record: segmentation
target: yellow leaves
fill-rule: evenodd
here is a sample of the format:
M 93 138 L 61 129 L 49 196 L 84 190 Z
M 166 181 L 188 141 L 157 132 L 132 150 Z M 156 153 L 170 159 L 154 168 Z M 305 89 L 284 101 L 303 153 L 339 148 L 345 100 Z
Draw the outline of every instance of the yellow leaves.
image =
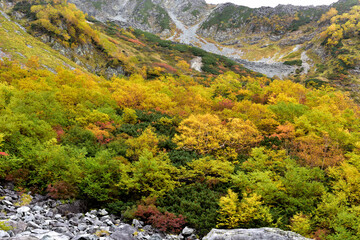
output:
M 130 192 L 136 192 L 144 194 L 146 196 L 160 196 L 173 189 L 180 184 L 177 182 L 178 169 L 172 165 L 169 159 L 166 154 L 161 154 L 155 157 L 151 152 L 145 150 L 140 156 L 138 161 L 136 161 L 131 164 L 121 164 L 120 168 L 121 172 L 121 179 L 117 186 L 121 189 L 124 189 Z
M 132 124 L 136 124 L 137 122 L 137 118 L 136 111 L 132 109 L 126 108 L 125 107 L 122 117 L 122 123 Z
M 37 20 L 30 23 L 34 26 L 36 26 L 40 29 L 44 29 L 49 32 L 56 35 L 59 42 L 65 45 L 75 45 L 78 43 L 84 44 L 93 40 L 97 43 L 99 43 L 99 37 L 97 32 L 91 28 L 89 24 L 86 22 L 84 13 L 83 13 L 76 8 L 74 4 L 69 4 L 65 1 L 57 1 L 52 4 L 40 5 L 34 5 L 31 7 L 31 11 L 36 14 Z
M 219 209 L 220 218 L 219 216 L 217 227 L 235 228 L 238 227 L 240 219 L 239 218 L 238 208 L 239 202 L 238 195 L 230 189 L 228 189 L 228 194 L 225 196 L 220 198 L 220 203 L 219 201 L 220 211 Z
M 150 152 L 155 155 L 158 151 L 158 146 L 159 140 L 156 134 L 154 133 L 155 129 L 151 127 L 149 127 L 137 138 L 131 138 L 126 141 L 126 144 L 130 146 L 129 147 L 126 152 L 127 157 L 135 159 L 139 157 L 141 153 L 143 153 L 145 150 Z
M 322 33 L 322 37 L 326 39 L 327 37 L 327 45 L 330 47 L 336 46 L 344 37 L 349 37 L 358 35 L 358 28 L 360 17 L 360 10 L 359 6 L 355 6 L 348 12 L 344 13 L 341 15 L 337 15 L 336 9 L 331 8 L 328 13 L 322 16 L 319 22 L 326 21 L 331 18 L 331 25 Z
M 219 207 L 220 205 L 220 211 L 219 209 L 220 216 L 218 219 L 217 227 L 233 228 L 240 227 L 244 227 L 252 221 L 256 221 L 260 223 L 260 225 L 270 225 L 273 220 L 268 207 L 264 206 L 260 196 L 256 194 L 249 196 L 247 194 L 243 194 L 243 199 L 239 202 L 238 195 L 229 189 L 227 195 L 220 198 Z
M 190 63 L 189 65 L 185 60 L 181 60 L 175 65 L 183 71 L 189 71 L 190 67 Z
M 214 184 L 220 182 L 228 182 L 234 170 L 234 165 L 227 161 L 220 161 L 217 159 L 213 159 L 210 157 L 206 157 L 195 160 L 188 164 L 191 170 L 186 171 L 185 176 L 187 178 L 191 178 L 196 180 L 205 181 L 211 184 Z
M 259 130 L 264 134 L 271 134 L 279 124 L 275 119 L 275 114 L 267 108 L 267 106 L 260 104 L 254 103 L 248 100 L 245 100 L 240 102 L 236 103 L 233 109 L 235 112 L 240 113 L 242 118 L 246 118 L 256 125 Z
M 359 205 L 360 203 L 360 157 L 357 155 L 353 154 L 350 157 L 350 159 L 344 162 L 338 167 L 333 167 L 328 169 L 330 176 L 334 179 L 333 183 L 333 187 L 336 193 L 343 193 L 349 205 Z
M 275 104 L 281 102 L 286 102 L 301 103 L 301 102 L 305 97 L 305 96 L 308 91 L 303 85 L 296 83 L 294 83 L 289 80 L 284 81 L 280 80 L 274 80 L 266 89 L 267 92 L 270 96 L 269 102 L 273 104 Z
M 245 222 L 243 223 L 249 222 L 252 220 L 259 220 L 269 224 L 272 222 L 272 217 L 270 213 L 270 209 L 267 207 L 263 206 L 263 201 L 261 200 L 262 198 L 260 195 L 254 194 L 250 196 L 247 196 L 247 194 L 243 194 L 243 198 L 239 205 L 240 216 L 239 217 L 241 222 Z
M 289 226 L 291 230 L 292 231 L 298 233 L 306 237 L 310 237 L 311 230 L 311 216 L 304 215 L 302 212 L 296 214 L 290 219 L 291 225 Z
M 39 57 L 35 56 L 31 56 L 28 60 L 28 62 L 26 64 L 27 67 L 31 69 L 38 69 L 40 65 L 39 64 Z
M 75 117 L 75 121 L 80 125 L 83 126 L 87 126 L 91 123 L 102 122 L 106 122 L 110 121 L 110 119 L 108 115 L 104 113 L 102 113 L 96 110 L 91 111 L 88 109 L 82 108 L 80 105 L 76 110 L 78 117 Z
M 229 120 L 230 121 L 226 124 L 227 132 L 227 140 L 226 144 L 233 148 L 237 151 L 241 151 L 246 149 L 251 146 L 253 146 L 258 142 L 262 140 L 262 138 L 259 132 L 251 121 L 247 120 L 245 121 L 241 119 L 237 118 L 234 118 Z
M 192 115 L 180 124 L 179 129 L 181 135 L 176 135 L 173 140 L 178 143 L 178 147 L 187 150 L 194 150 L 202 154 L 211 153 L 215 153 L 220 150 L 228 148 L 233 149 L 238 152 L 246 150 L 261 140 L 261 137 L 259 132 L 253 124 L 249 121 L 245 121 L 237 118 L 229 119 L 227 123 L 221 121 L 217 115 L 206 114 L 204 115 Z
M 202 154 L 210 152 L 216 150 L 220 148 L 220 142 L 222 131 L 222 125 L 220 119 L 216 115 L 207 114 L 203 115 L 192 115 L 181 123 L 179 127 L 179 131 L 181 132 L 181 135 L 176 135 L 173 140 L 178 143 L 179 148 L 182 148 L 186 150 L 195 150 Z
M 338 14 L 338 10 L 337 12 L 336 8 L 330 8 L 328 12 L 322 15 L 319 21 L 320 23 L 323 22 L 330 20 L 330 19 Z

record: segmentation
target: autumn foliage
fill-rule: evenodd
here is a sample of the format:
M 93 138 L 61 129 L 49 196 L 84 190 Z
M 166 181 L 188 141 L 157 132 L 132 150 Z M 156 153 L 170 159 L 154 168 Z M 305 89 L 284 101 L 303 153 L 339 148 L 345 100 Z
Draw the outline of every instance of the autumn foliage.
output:
M 287 80 L 275 80 L 250 73 L 228 60 L 189 46 L 173 45 L 154 36 L 131 29 L 127 33 L 108 28 L 113 37 L 103 35 L 93 29 L 85 19 L 85 15 L 64 1 L 57 1 L 52 4 L 35 4 L 31 9 L 34 18 L 30 28 L 36 33 L 53 35 L 64 46 L 75 47 L 92 43 L 112 61 L 106 67 L 123 66 L 128 74 L 106 78 L 77 69 L 73 70 L 57 68 L 55 74 L 43 68 L 37 57 L 30 58 L 26 64 L 5 60 L 0 61 L 0 180 L 13 181 L 17 187 L 45 194 L 56 199 L 85 199 L 94 207 L 102 206 L 127 218 L 138 218 L 162 231 L 178 233 L 185 224 L 197 228 L 200 237 L 216 226 L 228 228 L 276 227 L 294 231 L 315 239 L 358 239 L 360 223 L 360 108 L 349 95 L 327 86 L 310 87 Z M 321 18 L 319 24 L 330 24 L 321 39 L 326 49 L 333 51 L 341 50 L 341 43 L 346 37 L 358 36 L 359 8 L 355 7 L 347 14 L 337 15 L 333 8 Z M 147 57 L 128 56 L 118 45 L 130 41 L 136 50 L 166 45 L 168 50 L 187 51 L 183 57 L 174 56 L 171 65 L 159 58 L 145 66 L 138 67 Z M 185 56 L 191 51 L 201 55 L 214 64 L 207 64 L 207 70 L 213 75 L 192 74 Z M 346 54 L 337 58 L 339 66 L 351 68 L 356 63 Z M 143 203 L 146 198 L 157 199 L 149 204 Z M 230 65 L 236 72 L 225 72 Z M 274 30 L 281 31 L 281 26 L 274 26 Z M 270 19 L 269 24 L 279 19 Z M 119 34 L 127 37 L 116 38 Z M 216 68 L 219 61 L 222 67 Z
M 185 225 L 186 223 L 185 219 L 182 215 L 176 216 L 175 214 L 167 212 L 167 211 L 163 213 L 158 210 L 154 205 L 145 206 L 143 205 L 139 205 L 134 215 L 138 218 L 142 220 L 147 224 L 149 224 L 160 230 L 165 232 L 169 232 L 177 234 L 179 234 Z

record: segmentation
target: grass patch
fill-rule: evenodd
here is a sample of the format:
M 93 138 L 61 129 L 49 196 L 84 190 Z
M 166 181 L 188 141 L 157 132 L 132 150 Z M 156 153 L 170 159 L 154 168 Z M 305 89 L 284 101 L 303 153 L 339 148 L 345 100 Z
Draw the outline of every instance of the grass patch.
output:
M 61 67 L 68 68 L 69 66 L 75 68 L 79 68 L 79 66 L 44 43 L 43 43 L 34 37 L 20 29 L 20 27 L 13 22 L 7 20 L 4 16 L 0 15 L 0 23 L 2 27 L 0 29 L 0 37 L 1 47 L 2 51 L 11 55 L 12 59 L 20 62 L 21 63 L 26 63 L 29 58 L 36 55 L 39 59 L 39 65 L 45 65 L 50 68 L 55 69 L 60 66 Z
M 285 65 L 296 66 L 302 66 L 302 60 L 298 59 L 299 60 L 295 60 L 285 61 L 284 63 Z

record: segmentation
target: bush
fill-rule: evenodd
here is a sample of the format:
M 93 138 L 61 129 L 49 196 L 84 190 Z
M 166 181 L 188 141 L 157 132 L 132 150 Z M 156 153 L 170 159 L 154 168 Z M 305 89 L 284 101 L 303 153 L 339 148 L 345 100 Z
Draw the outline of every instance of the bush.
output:
M 134 202 L 128 200 L 124 203 L 123 201 L 117 200 L 117 201 L 109 203 L 105 207 L 108 212 L 110 212 L 115 215 L 120 216 L 124 214 L 125 212 L 129 210 L 135 205 Z
M 156 206 L 152 205 L 149 206 L 139 205 L 135 213 L 135 217 L 139 218 L 147 224 L 150 224 L 161 231 L 165 232 L 169 232 L 178 234 L 182 230 L 186 223 L 185 218 L 181 215 L 177 216 L 174 214 L 166 211 L 163 213 L 158 210 Z
M 208 233 L 211 229 L 216 227 L 217 220 L 218 216 L 218 201 L 220 197 L 220 193 L 212 190 L 205 184 L 196 183 L 191 185 L 179 187 L 174 190 L 169 192 L 163 197 L 158 199 L 157 202 L 158 206 L 164 209 L 164 210 L 185 216 L 189 226 L 194 227 L 198 232 L 202 236 Z
M 197 154 L 195 152 L 191 152 L 183 150 L 174 150 L 170 152 L 169 151 L 168 155 L 173 165 L 177 167 L 181 166 L 185 166 L 187 163 L 191 162 L 195 159 L 197 158 Z
M 47 187 L 48 196 L 55 199 L 67 199 L 74 198 L 76 195 L 76 188 L 68 183 L 64 181 L 58 181 L 53 184 L 49 184 Z
M 77 126 L 74 126 L 65 134 L 61 141 L 62 145 L 67 145 L 76 147 L 80 149 L 85 148 L 87 152 L 87 156 L 95 156 L 96 152 L 98 151 L 100 146 L 97 142 L 97 140 L 94 134 L 90 131 Z
M 308 89 L 310 87 L 319 88 L 327 83 L 323 81 L 318 79 L 308 79 L 305 81 L 305 85 Z
M 289 61 L 285 61 L 284 64 L 286 65 L 290 65 L 294 66 L 294 65 L 298 66 L 302 66 L 302 60 L 293 60 Z

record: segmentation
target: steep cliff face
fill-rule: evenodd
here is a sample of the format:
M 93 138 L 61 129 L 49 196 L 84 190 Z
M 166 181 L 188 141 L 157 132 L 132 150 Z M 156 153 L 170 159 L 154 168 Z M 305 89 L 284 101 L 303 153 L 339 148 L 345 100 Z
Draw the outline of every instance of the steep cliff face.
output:
M 115 22 L 121 26 L 127 27 L 132 26 L 132 27 L 155 33 L 168 32 L 171 27 L 170 19 L 166 10 L 160 5 L 150 0 L 71 0 L 78 8 L 99 20 L 104 22 L 109 20 Z
M 207 4 L 204 0 L 157 0 L 167 11 L 173 13 L 183 24 L 187 26 L 191 26 L 198 22 L 207 14 L 209 10 L 209 6 Z
M 101 21 L 106 21 L 108 20 L 117 22 L 120 26 L 131 26 L 149 32 L 161 34 L 164 36 L 170 36 L 170 31 L 175 26 L 172 20 L 169 16 L 169 13 L 172 13 L 186 25 L 190 25 L 202 18 L 208 12 L 208 6 L 204 0 L 195 0 L 197 1 L 183 0 L 71 0 L 78 8 Z

